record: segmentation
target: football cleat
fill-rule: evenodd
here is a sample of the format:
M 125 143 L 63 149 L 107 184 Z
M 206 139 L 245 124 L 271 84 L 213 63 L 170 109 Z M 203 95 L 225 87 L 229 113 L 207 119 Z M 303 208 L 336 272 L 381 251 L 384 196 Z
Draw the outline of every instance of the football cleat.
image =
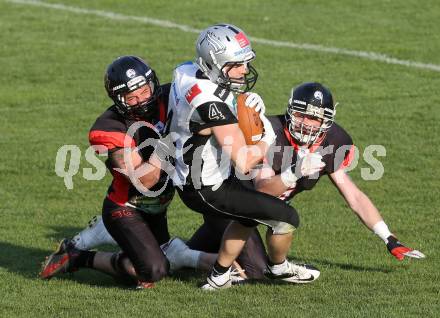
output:
M 291 283 L 300 283 L 300 284 L 313 282 L 315 280 L 320 276 L 320 271 L 313 266 L 305 264 L 296 264 L 292 262 L 287 262 L 286 270 L 282 273 L 276 274 L 272 272 L 270 266 L 267 267 L 264 273 L 265 276 L 270 279 L 277 279 Z
M 191 256 L 187 254 L 190 250 L 188 246 L 186 245 L 184 241 L 177 237 L 172 239 L 171 239 L 167 245 L 163 247 L 163 251 L 170 264 L 170 271 L 173 272 L 185 266 L 188 262 L 187 258 Z
M 138 281 L 138 282 L 135 288 L 137 290 L 150 289 L 154 287 L 156 285 L 152 282 Z
M 218 285 L 210 275 L 207 279 L 207 282 L 203 285 L 201 287 L 202 290 L 210 291 L 214 291 L 222 289 L 226 289 L 232 287 L 232 279 L 227 280 L 226 283 L 222 284 L 223 285 Z
M 210 274 L 207 278 L 207 280 L 205 284 L 201 286 L 201 289 L 209 291 L 213 291 L 221 289 L 226 289 L 232 287 L 231 270 L 230 268 L 227 272 L 226 272 L 222 274 L 218 273 L 214 268 Z
M 40 278 L 45 279 L 49 279 L 56 275 L 60 273 L 68 273 L 73 272 L 78 269 L 73 266 L 74 260 L 80 255 L 80 251 L 74 248 L 69 239 L 63 239 L 59 244 L 56 250 L 50 255 L 46 259 L 43 263 L 41 271 L 39 274 Z

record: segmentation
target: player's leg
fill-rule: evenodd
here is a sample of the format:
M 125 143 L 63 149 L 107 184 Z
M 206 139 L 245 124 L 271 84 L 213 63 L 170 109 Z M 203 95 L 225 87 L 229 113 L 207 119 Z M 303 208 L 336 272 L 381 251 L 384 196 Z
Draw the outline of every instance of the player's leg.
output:
M 82 267 L 96 269 L 122 279 L 126 282 L 140 281 L 142 286 L 151 287 L 153 282 L 158 280 L 167 274 L 169 265 L 159 246 L 159 243 L 167 242 L 169 238 L 165 214 L 147 216 L 142 212 L 130 208 L 120 207 L 107 200 L 104 204 L 104 219 L 110 218 L 110 231 L 128 253 L 113 253 L 86 251 L 80 250 L 74 247 L 69 240 L 65 239 L 55 253 L 51 255 L 51 259 L 45 263 L 40 274 L 42 278 L 48 279 L 59 273 L 73 272 Z M 148 223 L 155 228 L 152 232 Z
M 104 204 L 103 213 L 103 220 L 105 225 L 109 232 L 127 256 L 134 268 L 136 274 L 134 278 L 142 282 L 155 282 L 167 275 L 169 268 L 169 263 L 165 256 L 160 248 L 160 244 L 166 243 L 169 239 L 165 213 L 154 215 L 148 215 L 138 210 L 125 207 L 120 207 L 107 199 Z M 127 262 L 121 261 L 122 269 L 130 275 L 129 268 L 126 267 Z
M 104 244 L 117 245 L 117 244 L 108 232 L 103 223 L 101 216 L 94 216 L 88 223 L 87 227 L 77 234 L 71 239 L 63 238 L 58 245 L 57 249 L 47 257 L 42 266 L 42 270 L 40 274 L 41 277 L 47 279 L 59 273 L 70 272 L 77 269 L 77 266 L 73 267 L 72 262 L 68 260 L 75 257 L 75 255 L 79 255 L 79 251 L 86 251 Z M 66 257 L 66 255 L 72 255 L 72 257 Z
M 257 191 L 250 187 L 245 187 L 237 178 L 231 178 L 225 181 L 218 189 L 214 190 L 210 187 L 204 187 L 200 190 L 178 191 L 182 199 L 185 204 L 192 209 L 201 213 L 218 215 L 238 221 L 228 227 L 223 237 L 223 243 L 220 249 L 219 255 L 208 280 L 208 285 L 215 288 L 221 288 L 229 286 L 230 268 L 232 263 L 239 255 L 247 239 L 252 232 L 252 230 L 258 223 L 253 219 L 272 219 L 288 223 L 295 227 L 299 224 L 298 216 L 295 210 L 273 197 Z
M 266 234 L 266 238 L 268 250 L 268 264 L 265 272 L 265 276 L 271 279 L 280 279 L 292 283 L 309 283 L 317 279 L 320 275 L 319 270 L 313 266 L 306 264 L 297 264 L 288 260 L 287 256 L 289 252 L 293 236 L 294 229 L 285 224 L 281 223 L 279 224 L 272 224 L 272 227 L 268 228 Z
M 88 226 L 77 234 L 71 239 L 71 242 L 75 248 L 82 250 L 89 250 L 105 244 L 113 245 L 117 245 L 116 241 L 113 238 L 108 232 L 104 224 L 101 216 L 95 216 L 88 222 Z
M 293 237 L 293 232 L 282 234 L 274 234 L 272 229 L 268 228 L 266 234 L 266 239 L 268 252 L 268 256 L 271 263 L 278 264 L 284 262 L 288 255 Z
M 222 238 L 225 231 L 231 220 L 219 216 L 206 214 L 202 216 L 204 221 L 188 241 L 187 244 L 191 249 L 203 251 L 200 257 L 200 269 L 210 270 L 214 264 L 220 247 Z M 241 273 L 241 277 L 245 278 L 258 279 L 264 277 L 263 272 L 266 267 L 267 261 L 267 257 L 265 251 L 263 242 L 257 229 L 255 229 L 248 239 L 242 251 L 237 259 L 237 264 L 234 264 L 233 268 L 239 268 L 244 270 L 244 275 Z

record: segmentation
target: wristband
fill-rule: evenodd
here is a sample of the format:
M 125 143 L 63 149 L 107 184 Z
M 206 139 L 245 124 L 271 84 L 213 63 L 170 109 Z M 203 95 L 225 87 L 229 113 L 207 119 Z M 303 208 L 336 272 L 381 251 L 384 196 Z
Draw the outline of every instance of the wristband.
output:
M 392 236 L 392 234 L 389 230 L 388 227 L 383 220 L 378 222 L 373 226 L 373 228 L 372 229 L 376 235 L 380 237 L 387 245 L 388 242 L 388 237 L 391 236 Z

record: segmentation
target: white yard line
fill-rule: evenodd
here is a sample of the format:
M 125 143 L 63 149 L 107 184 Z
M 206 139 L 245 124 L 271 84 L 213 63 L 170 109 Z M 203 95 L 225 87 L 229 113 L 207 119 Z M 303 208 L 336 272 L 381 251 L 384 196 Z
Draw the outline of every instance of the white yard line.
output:
M 296 43 L 284 41 L 279 41 L 261 38 L 250 37 L 252 42 L 275 47 L 281 47 L 305 50 L 350 56 L 391 64 L 440 72 L 440 65 L 419 62 L 399 59 L 383 54 L 372 52 L 351 50 L 342 48 L 331 47 L 327 47 L 319 45 L 303 43 Z M 77 7 L 69 6 L 63 4 L 49 3 L 33 0 L 5 0 L 8 2 L 18 4 L 35 6 L 71 12 L 79 14 L 92 15 L 114 20 L 127 21 L 133 21 L 165 28 L 177 29 L 184 32 L 193 33 L 198 33 L 202 30 L 186 25 L 178 24 L 171 21 L 146 17 L 125 15 L 109 11 L 96 10 Z

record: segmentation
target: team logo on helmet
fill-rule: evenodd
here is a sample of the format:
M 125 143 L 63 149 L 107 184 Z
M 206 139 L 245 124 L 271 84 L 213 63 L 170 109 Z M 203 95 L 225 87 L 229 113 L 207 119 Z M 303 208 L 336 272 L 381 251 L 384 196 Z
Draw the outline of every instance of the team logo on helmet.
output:
M 226 51 L 226 47 L 221 41 L 217 39 L 215 34 L 212 32 L 207 32 L 207 33 L 204 40 L 206 40 L 214 50 L 213 51 L 214 54 L 218 54 L 222 53 Z
M 316 91 L 314 94 L 314 98 L 320 101 L 321 106 L 323 102 L 323 95 L 321 91 Z
M 128 78 L 132 78 L 136 76 L 136 71 L 133 69 L 129 69 L 126 71 L 126 75 Z

